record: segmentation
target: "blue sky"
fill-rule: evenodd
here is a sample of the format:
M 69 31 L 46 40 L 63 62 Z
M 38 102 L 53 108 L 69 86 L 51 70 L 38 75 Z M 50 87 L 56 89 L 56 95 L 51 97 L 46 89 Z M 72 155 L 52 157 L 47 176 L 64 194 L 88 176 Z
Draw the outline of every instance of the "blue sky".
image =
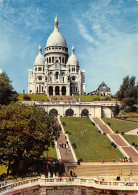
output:
M 128 75 L 131 76 L 137 76 L 138 72 L 137 64 L 138 60 L 138 1 L 134 0 L 56 0 L 0 0 L 0 68 L 8 74 L 16 91 L 22 94 L 23 88 L 27 93 L 28 69 L 32 69 L 36 55 L 38 54 L 38 48 L 41 44 L 43 54 L 48 36 L 53 32 L 54 19 L 57 13 L 59 24 L 59 29 L 65 38 L 67 43 L 70 55 L 72 44 L 75 48 L 75 53 L 79 61 L 81 69 L 86 69 L 86 76 L 87 92 L 89 92 L 96 89 L 97 85 L 103 81 L 111 88 L 112 94 L 116 93 L 120 86 L 124 77 Z

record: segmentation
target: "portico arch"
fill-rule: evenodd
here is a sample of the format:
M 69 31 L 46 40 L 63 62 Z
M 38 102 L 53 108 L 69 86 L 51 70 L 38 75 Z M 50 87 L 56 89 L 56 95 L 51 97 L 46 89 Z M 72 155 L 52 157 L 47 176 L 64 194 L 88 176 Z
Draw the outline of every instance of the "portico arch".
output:
M 66 116 L 73 116 L 74 112 L 72 109 L 67 109 L 65 113 Z
M 66 87 L 64 85 L 62 88 L 62 95 L 66 95 Z
M 49 88 L 49 95 L 53 95 L 53 87 L 51 85 Z
M 58 115 L 58 111 L 55 109 L 51 109 L 49 112 L 49 114 L 53 116 L 57 116 Z
M 83 109 L 81 113 L 81 116 L 88 116 L 89 115 L 89 111 L 87 109 Z

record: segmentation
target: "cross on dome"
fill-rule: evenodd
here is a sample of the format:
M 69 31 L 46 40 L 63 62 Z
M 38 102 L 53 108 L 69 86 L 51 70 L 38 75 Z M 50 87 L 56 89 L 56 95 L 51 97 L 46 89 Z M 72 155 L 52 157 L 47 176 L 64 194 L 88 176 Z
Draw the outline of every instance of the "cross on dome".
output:
M 40 45 L 39 48 L 39 53 L 42 53 L 42 49 Z
M 54 30 L 58 30 L 58 20 L 56 15 L 54 22 Z
M 72 47 L 72 54 L 75 54 L 75 50 L 73 46 Z

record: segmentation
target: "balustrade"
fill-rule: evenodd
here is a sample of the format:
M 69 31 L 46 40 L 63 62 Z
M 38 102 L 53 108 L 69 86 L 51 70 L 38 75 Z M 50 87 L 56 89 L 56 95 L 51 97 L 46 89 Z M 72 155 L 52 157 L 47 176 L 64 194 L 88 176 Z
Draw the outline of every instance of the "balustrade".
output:
M 0 185 L 0 194 L 3 194 L 9 191 L 11 191 L 10 192 L 16 188 L 16 189 L 20 189 L 24 187 L 25 188 L 32 186 L 38 185 L 47 186 L 51 185 L 52 182 L 52 186 L 57 186 L 62 184 L 63 185 L 67 186 L 71 184 L 72 185 L 82 185 L 88 187 L 95 187 L 102 186 L 102 189 L 104 185 L 106 189 L 111 189 L 115 187 L 116 187 L 116 189 L 121 187 L 122 186 L 123 186 L 123 190 L 130 188 L 131 185 L 131 190 L 138 191 L 137 186 L 138 186 L 138 182 L 119 181 L 113 182 L 115 181 L 104 181 L 92 179 L 78 178 L 60 177 L 62 178 L 48 178 L 38 177 L 40 178 L 25 179 L 27 180 L 20 181 L 14 182 L 16 183 L 7 184 L 7 182 L 1 182 Z

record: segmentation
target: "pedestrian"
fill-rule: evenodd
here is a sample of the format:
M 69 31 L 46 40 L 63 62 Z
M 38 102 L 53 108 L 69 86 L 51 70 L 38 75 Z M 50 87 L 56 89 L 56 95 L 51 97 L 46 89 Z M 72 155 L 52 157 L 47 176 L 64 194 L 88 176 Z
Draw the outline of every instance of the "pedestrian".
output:
M 66 135 L 65 138 L 66 139 L 67 139 Z
M 66 149 L 66 145 L 65 143 L 65 147 Z
M 68 141 L 66 141 L 67 146 L 68 145 Z

